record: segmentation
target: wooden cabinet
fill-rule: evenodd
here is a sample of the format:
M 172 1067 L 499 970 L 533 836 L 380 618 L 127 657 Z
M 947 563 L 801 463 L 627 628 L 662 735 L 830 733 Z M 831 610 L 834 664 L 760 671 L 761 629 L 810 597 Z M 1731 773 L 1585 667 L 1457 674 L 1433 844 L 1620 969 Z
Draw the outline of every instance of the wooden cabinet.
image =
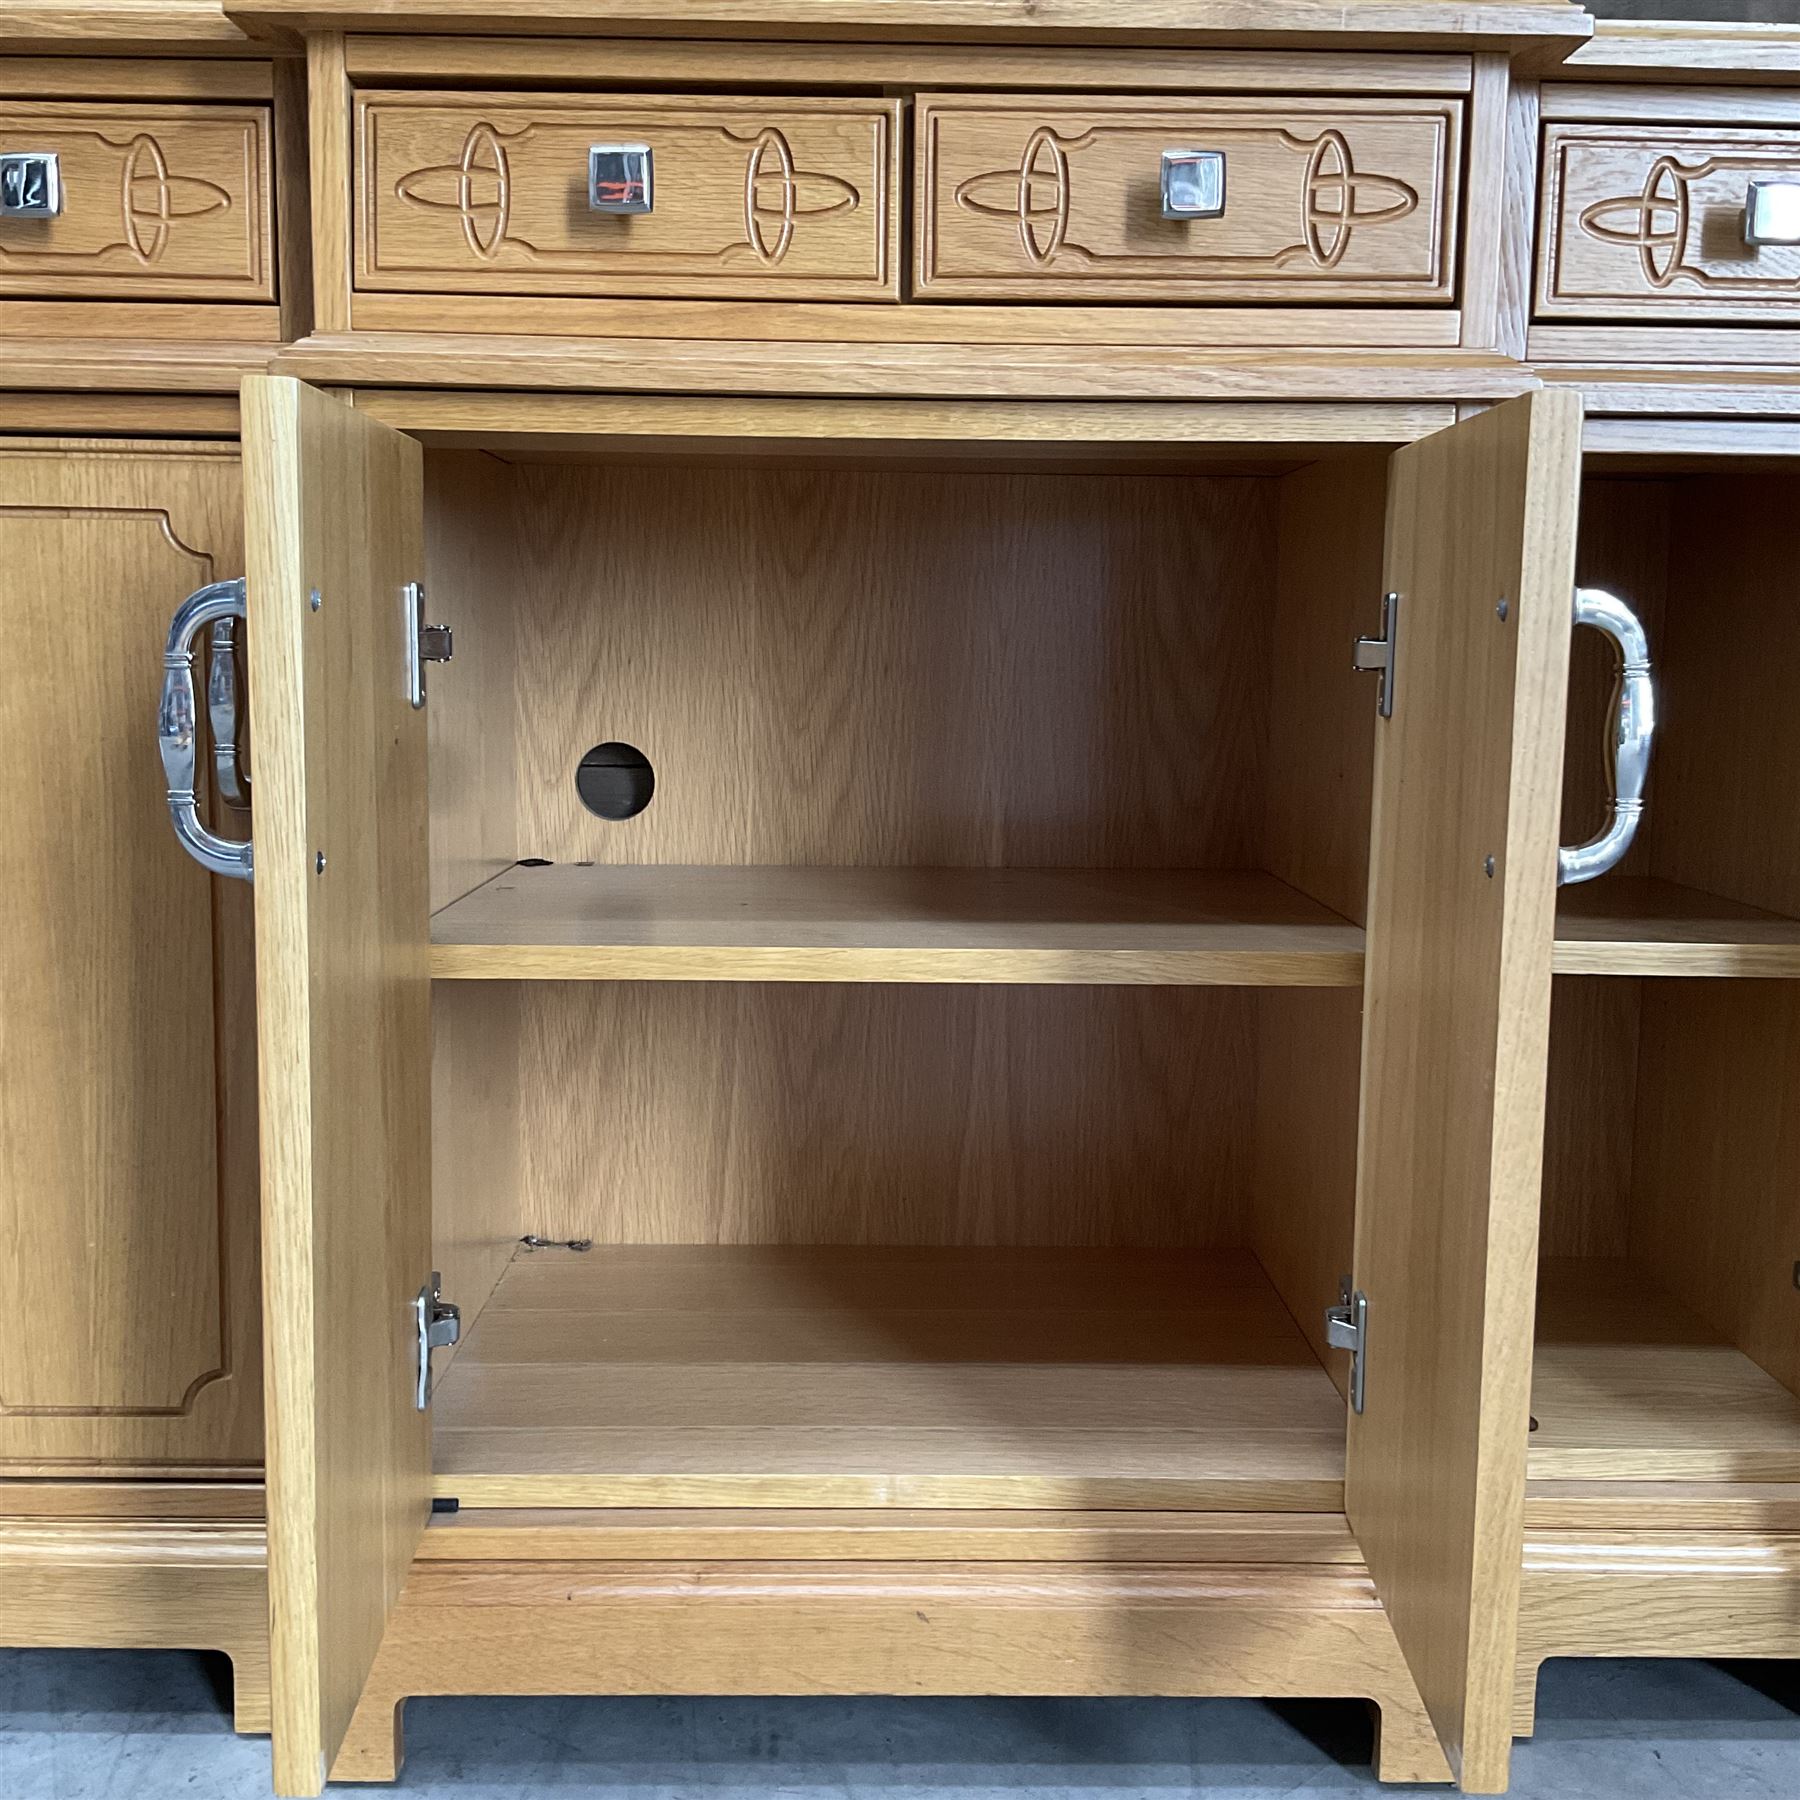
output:
M 210 442 L 133 440 L 119 420 L 183 417 L 186 385 L 231 386 L 229 359 L 59 344 L 0 395 L 0 593 L 19 652 L 0 723 L 23 796 L 9 838 L 0 1132 L 9 1251 L 1 1260 L 0 1563 L 27 1596 L 12 1641 L 170 1641 L 199 1526 L 212 1548 L 185 1629 L 234 1646 L 282 1795 L 395 1775 L 406 1697 L 486 1692 L 1349 1695 L 1375 1702 L 1381 1777 L 1500 1792 L 1546 1655 L 1800 1653 L 1800 1320 L 1792 1280 L 1799 1170 L 1784 1100 L 1800 1066 L 1800 912 L 1785 539 L 1800 407 L 1735 298 L 1712 212 L 1738 202 L 1685 156 L 1742 140 L 1777 175 L 1792 104 L 1777 86 L 1746 103 L 1625 81 L 1514 83 L 1500 39 L 1460 8 L 1443 37 L 1265 46 L 1079 40 L 1128 28 L 1077 1 L 1056 38 L 1017 44 L 548 38 L 344 36 L 307 0 L 315 336 L 251 375 Z M 150 728 L 170 610 L 191 587 L 245 576 L 255 888 L 203 876 L 169 832 Z M 1619 868 L 1558 892 L 1559 847 L 1594 831 L 1621 722 L 1614 653 L 1575 623 L 1577 586 L 1627 602 L 1647 630 L 1659 717 L 1645 819 Z M 267 109 L 242 75 L 150 102 L 118 68 L 17 80 L 62 120 L 161 104 L 213 133 Z M 1700 236 L 1607 237 L 1619 183 L 1662 206 L 1651 150 L 1693 184 Z M 1155 182 L 1163 149 L 1225 153 L 1224 218 L 1165 220 Z M 591 145 L 648 148 L 659 204 L 633 217 L 588 210 Z M 1676 358 L 1645 372 L 1525 368 L 1496 345 L 1620 353 L 1610 316 Z M 267 231 L 250 183 L 205 218 Z M 1741 332 L 1740 374 L 1691 361 Z

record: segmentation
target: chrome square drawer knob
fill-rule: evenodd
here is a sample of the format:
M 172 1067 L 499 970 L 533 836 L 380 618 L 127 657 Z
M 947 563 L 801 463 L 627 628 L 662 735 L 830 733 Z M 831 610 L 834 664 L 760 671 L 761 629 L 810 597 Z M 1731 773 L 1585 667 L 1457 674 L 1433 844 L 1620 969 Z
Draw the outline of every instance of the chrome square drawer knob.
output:
M 51 152 L 0 153 L 0 218 L 45 219 L 58 216 L 63 208 L 58 154 Z
M 1749 182 L 1746 199 L 1744 229 L 1745 242 L 1751 246 L 1800 244 L 1800 182 L 1765 180 Z
M 1224 214 L 1226 199 L 1226 158 L 1224 152 L 1193 149 L 1165 149 L 1161 156 L 1161 212 L 1165 219 L 1216 219 Z
M 641 143 L 625 144 L 596 144 L 590 147 L 588 181 L 590 210 L 608 214 L 650 214 L 653 210 L 653 161 L 651 147 Z

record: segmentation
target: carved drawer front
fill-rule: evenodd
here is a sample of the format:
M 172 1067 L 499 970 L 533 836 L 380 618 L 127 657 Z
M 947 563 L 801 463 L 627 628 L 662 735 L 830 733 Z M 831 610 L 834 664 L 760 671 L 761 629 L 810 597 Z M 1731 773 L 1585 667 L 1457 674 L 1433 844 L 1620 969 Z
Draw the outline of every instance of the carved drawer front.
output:
M 462 96 L 369 93 L 360 96 L 356 113 L 356 283 L 363 290 L 520 294 L 897 299 L 900 105 L 866 100 L 654 97 Z M 590 208 L 589 148 L 602 145 L 646 145 L 651 155 L 648 212 L 610 213 Z
M 271 126 L 269 108 L 253 106 L 40 103 L 0 101 L 0 156 L 54 154 L 60 183 L 60 209 L 49 217 L 0 217 L 0 297 L 149 299 L 263 302 L 275 300 Z
M 1461 109 L 1455 100 L 1214 98 L 1199 102 L 1112 97 L 1073 104 L 1066 98 L 1018 96 L 983 99 L 923 96 L 918 102 L 916 291 L 923 297 L 1434 304 L 1453 299 Z M 1222 211 L 1213 217 L 1165 218 L 1160 178 L 1164 151 L 1216 153 L 1223 156 Z
M 1553 124 L 1546 126 L 1537 297 L 1539 317 L 1772 322 L 1800 317 L 1800 243 L 1747 242 L 1746 209 L 1752 183 L 1800 184 L 1800 130 Z

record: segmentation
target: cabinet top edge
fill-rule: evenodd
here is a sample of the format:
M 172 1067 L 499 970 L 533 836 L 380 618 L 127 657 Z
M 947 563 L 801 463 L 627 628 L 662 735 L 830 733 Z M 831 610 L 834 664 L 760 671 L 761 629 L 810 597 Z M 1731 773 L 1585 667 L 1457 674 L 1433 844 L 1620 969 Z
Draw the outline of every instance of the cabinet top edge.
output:
M 349 0 L 219 0 L 227 16 L 249 30 L 472 33 L 487 36 L 576 35 L 885 41 L 1198 44 L 1293 48 L 1326 47 L 1523 50 L 1555 44 L 1562 53 L 1590 37 L 1594 22 L 1575 0 L 660 0 Z

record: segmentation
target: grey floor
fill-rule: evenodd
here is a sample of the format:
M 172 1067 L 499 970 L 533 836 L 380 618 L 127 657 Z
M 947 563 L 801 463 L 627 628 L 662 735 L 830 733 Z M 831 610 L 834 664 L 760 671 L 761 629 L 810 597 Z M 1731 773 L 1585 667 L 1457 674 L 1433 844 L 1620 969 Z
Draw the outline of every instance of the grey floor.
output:
M 1229 1701 L 461 1700 L 415 1701 L 407 1709 L 409 1760 L 399 1794 L 458 1800 L 707 1800 L 831 1796 L 847 1800 L 1100 1800 L 1197 1794 L 1254 1800 L 1378 1791 L 1369 1772 L 1370 1729 L 1365 1709 L 1345 1702 L 1274 1705 Z M 1800 1670 L 1790 1664 L 1553 1663 L 1544 1675 L 1538 1736 L 1518 1749 L 1512 1793 L 1524 1800 L 1793 1800 L 1800 1795 Z M 177 1652 L 0 1651 L 0 1800 L 246 1800 L 267 1794 L 267 1742 L 231 1734 L 221 1662 Z

